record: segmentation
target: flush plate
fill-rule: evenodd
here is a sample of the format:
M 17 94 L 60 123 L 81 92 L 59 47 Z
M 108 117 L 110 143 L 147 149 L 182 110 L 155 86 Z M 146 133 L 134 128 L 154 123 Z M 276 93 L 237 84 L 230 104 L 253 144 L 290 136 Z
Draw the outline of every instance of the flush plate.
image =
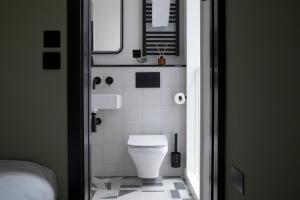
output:
M 136 72 L 136 88 L 160 88 L 160 72 Z

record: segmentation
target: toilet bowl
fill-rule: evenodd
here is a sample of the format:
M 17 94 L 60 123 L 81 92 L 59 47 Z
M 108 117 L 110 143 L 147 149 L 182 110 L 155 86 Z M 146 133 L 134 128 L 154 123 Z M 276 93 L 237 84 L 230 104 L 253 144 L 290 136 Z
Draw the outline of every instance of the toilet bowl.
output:
M 130 155 L 133 160 L 137 170 L 137 174 L 139 178 L 155 178 L 159 177 L 160 168 L 168 150 L 168 141 L 166 135 L 130 135 L 128 141 L 128 151 Z

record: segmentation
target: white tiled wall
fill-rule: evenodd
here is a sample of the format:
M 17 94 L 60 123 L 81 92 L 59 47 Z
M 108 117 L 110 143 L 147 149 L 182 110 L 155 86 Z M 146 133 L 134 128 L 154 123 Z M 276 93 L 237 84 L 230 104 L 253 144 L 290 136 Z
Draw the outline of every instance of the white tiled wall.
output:
M 101 110 L 96 115 L 102 119 L 102 123 L 98 128 L 97 133 L 92 133 L 91 139 L 92 141 L 92 173 L 96 176 L 132 176 L 136 175 L 136 170 L 134 164 L 127 151 L 127 140 L 129 135 L 136 134 L 164 134 L 168 136 L 169 144 L 169 150 L 161 169 L 161 175 L 166 176 L 178 176 L 183 175 L 183 171 L 185 164 L 186 109 L 185 105 L 178 105 L 174 103 L 174 94 L 178 92 L 185 92 L 185 76 L 186 70 L 182 67 L 167 67 L 163 68 L 159 67 L 94 67 L 92 70 L 92 79 L 98 75 L 102 80 L 101 84 L 96 86 L 96 90 L 92 93 L 114 93 L 121 94 L 123 98 L 123 104 L 121 109 L 117 110 Z M 161 72 L 161 88 L 135 88 L 135 72 Z M 170 163 L 170 155 L 174 148 L 174 133 L 179 133 L 179 150 L 182 154 L 182 167 L 177 169 L 171 168 Z M 112 76 L 115 82 L 110 86 L 105 83 L 105 77 Z

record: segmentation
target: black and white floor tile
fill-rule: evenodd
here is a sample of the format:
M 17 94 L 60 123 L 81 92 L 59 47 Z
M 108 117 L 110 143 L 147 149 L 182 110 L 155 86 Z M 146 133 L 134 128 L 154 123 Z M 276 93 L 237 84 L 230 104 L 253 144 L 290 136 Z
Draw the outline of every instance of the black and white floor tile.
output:
M 92 182 L 92 192 L 93 200 L 99 200 L 106 199 L 115 200 L 113 199 L 122 200 L 193 200 L 190 194 L 187 186 L 183 178 L 177 177 L 165 177 L 154 179 L 140 179 L 136 177 L 93 177 Z

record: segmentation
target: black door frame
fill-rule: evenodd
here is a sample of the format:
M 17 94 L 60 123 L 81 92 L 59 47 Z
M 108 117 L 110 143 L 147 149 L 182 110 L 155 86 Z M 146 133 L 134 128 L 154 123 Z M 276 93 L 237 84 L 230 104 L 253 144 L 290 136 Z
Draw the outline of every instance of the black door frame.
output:
M 226 41 L 225 28 L 225 0 L 212 0 L 211 3 L 211 87 L 212 103 L 211 112 L 212 113 L 211 120 L 211 126 L 212 130 L 211 139 L 212 144 L 211 159 L 211 200 L 221 200 L 225 199 L 224 193 L 225 183 L 225 105 L 225 94 L 226 82 L 225 80 L 226 76 L 225 72 L 226 62 L 225 45 Z
M 89 12 L 84 11 L 89 9 L 89 1 L 85 0 L 67 0 L 67 28 L 68 56 L 67 60 L 68 64 L 67 76 L 68 102 L 68 198 L 74 200 L 88 200 L 89 198 L 90 181 L 89 158 L 89 147 L 90 107 L 90 93 L 89 89 L 90 77 L 90 43 L 88 39 L 90 29 L 89 26 Z
M 76 200 L 89 200 L 89 184 L 90 180 L 89 167 L 89 139 L 90 115 L 89 100 L 90 93 L 89 89 L 90 77 L 90 41 L 88 41 L 90 28 L 89 27 L 89 12 L 84 12 L 84 10 L 90 10 L 88 0 L 67 0 L 68 34 L 67 32 L 68 52 L 68 68 L 67 72 L 68 80 L 68 153 L 68 177 L 69 199 Z M 220 200 L 224 199 L 224 166 L 225 158 L 224 147 L 225 143 L 224 139 L 225 129 L 225 1 L 219 0 L 211 0 L 212 6 L 212 18 L 211 31 L 212 35 L 211 46 L 212 86 L 211 90 L 212 98 L 212 133 L 211 137 L 212 141 L 211 161 L 211 200 Z

